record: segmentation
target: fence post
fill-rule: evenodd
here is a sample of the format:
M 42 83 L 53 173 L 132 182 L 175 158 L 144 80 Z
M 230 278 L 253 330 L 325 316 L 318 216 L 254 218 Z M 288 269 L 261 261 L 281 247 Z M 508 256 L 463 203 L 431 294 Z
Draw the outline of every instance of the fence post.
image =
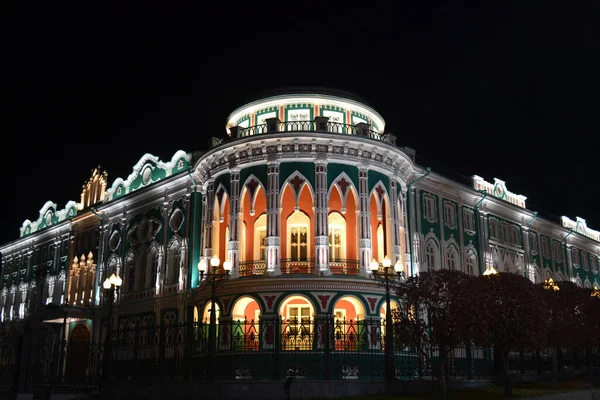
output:
M 166 327 L 164 322 L 159 323 L 159 360 L 158 367 L 159 379 L 164 379 L 164 371 L 163 371 L 165 363 L 164 362 L 165 358 L 166 342 Z
M 472 344 L 470 340 L 466 342 L 465 351 L 466 349 L 467 365 L 467 379 L 472 381 L 473 377 L 473 363 Z

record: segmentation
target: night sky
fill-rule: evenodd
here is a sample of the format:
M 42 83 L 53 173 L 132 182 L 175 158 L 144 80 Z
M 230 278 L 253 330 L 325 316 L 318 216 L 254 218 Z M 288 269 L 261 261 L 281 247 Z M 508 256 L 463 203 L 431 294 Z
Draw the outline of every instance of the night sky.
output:
M 5 98 L 9 101 L 2 130 L 1 163 L 3 187 L 0 205 L 3 213 L 0 244 L 17 239 L 23 220 L 36 220 L 45 201 L 52 200 L 62 209 L 68 200 L 79 201 L 81 186 L 98 164 L 108 171 L 109 187 L 117 177 L 127 177 L 145 152 L 167 160 L 178 150 L 205 150 L 210 137 L 224 135 L 227 114 L 264 91 L 291 86 L 321 86 L 349 91 L 366 99 L 386 120 L 386 130 L 398 136 L 397 145 L 415 147 L 423 165 L 468 177 L 476 173 L 491 182 L 495 176 L 505 181 L 509 191 L 528 196 L 528 208 L 551 216 L 585 217 L 590 228 L 600 230 L 598 203 L 598 135 L 600 123 L 600 45 L 598 27 L 600 4 L 594 1 L 518 1 L 464 2 L 395 1 L 379 8 L 355 7 L 343 2 L 194 2 L 92 2 L 18 2 L 5 11 L 3 57 Z

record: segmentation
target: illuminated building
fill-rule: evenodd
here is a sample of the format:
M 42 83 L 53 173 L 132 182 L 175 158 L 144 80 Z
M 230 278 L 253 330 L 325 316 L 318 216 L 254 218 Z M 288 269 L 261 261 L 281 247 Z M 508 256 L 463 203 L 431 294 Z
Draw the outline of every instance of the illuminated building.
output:
M 350 96 L 312 92 L 275 95 L 244 105 L 233 112 L 226 121 L 227 138 L 213 139 L 211 148 L 201 153 L 179 151 L 166 163 L 147 153 L 138 161 L 129 177 L 116 179 L 108 187 L 107 174 L 95 168 L 78 201 L 68 202 L 63 209 L 48 201 L 36 221 L 24 221 L 18 240 L 0 246 L 2 265 L 0 308 L 3 325 L 42 320 L 41 328 L 67 339 L 71 347 L 104 341 L 103 281 L 114 272 L 124 281 L 115 301 L 114 326 L 121 330 L 193 320 L 209 321 L 210 291 L 200 286 L 198 265 L 216 255 L 221 263 L 231 262 L 230 278 L 216 289 L 218 325 L 224 326 L 236 320 L 250 320 L 262 350 L 270 345 L 258 321 L 286 321 L 281 329 L 302 336 L 303 328 L 325 320 L 367 322 L 384 331 L 385 293 L 371 275 L 369 263 L 386 259 L 408 276 L 429 269 L 452 268 L 477 276 L 489 268 L 521 274 L 538 283 L 551 277 L 556 281 L 570 280 L 584 287 L 598 286 L 599 232 L 589 229 L 582 218 L 551 221 L 526 208 L 526 197 L 509 192 L 504 181 L 495 178 L 493 184 L 476 175 L 468 186 L 416 164 L 414 150 L 396 146 L 397 137 L 385 131 L 385 121 L 375 110 Z M 93 353 L 85 357 L 64 356 L 64 374 L 83 374 L 96 366 Z M 374 349 L 381 348 L 381 340 L 368 344 Z M 335 325 L 334 333 L 349 326 Z M 360 368 L 349 373 L 360 378 Z

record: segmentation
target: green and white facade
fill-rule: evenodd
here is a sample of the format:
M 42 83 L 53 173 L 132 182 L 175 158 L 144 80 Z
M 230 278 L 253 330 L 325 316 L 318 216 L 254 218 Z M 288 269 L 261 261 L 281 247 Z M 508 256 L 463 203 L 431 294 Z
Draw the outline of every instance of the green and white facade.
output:
M 61 207 L 48 201 L 35 221 L 25 220 L 17 239 L 1 246 L 0 306 L 2 325 L 33 323 L 39 329 L 54 322 L 65 339 L 75 331 L 90 342 L 102 343 L 107 315 L 101 284 L 112 272 L 124 280 L 114 305 L 113 326 L 123 328 L 208 319 L 212 291 L 201 281 L 198 266 L 201 258 L 227 260 L 233 265 L 229 279 L 217 288 L 218 323 L 225 326 L 228 321 L 310 320 L 318 324 L 329 316 L 348 321 L 368 321 L 384 330 L 385 292 L 370 274 L 369 262 L 387 257 L 409 276 L 430 269 L 455 268 L 477 276 L 489 268 L 521 274 L 538 283 L 545 279 L 570 280 L 584 287 L 599 286 L 600 233 L 587 227 L 584 219 L 546 220 L 527 208 L 525 196 L 511 193 L 501 179 L 490 182 L 476 175 L 468 186 L 414 163 L 414 150 L 396 146 L 397 138 L 386 132 L 384 119 L 372 108 L 352 98 L 326 93 L 296 93 L 267 97 L 235 109 L 226 122 L 227 138 L 213 140 L 213 147 L 203 152 L 179 151 L 165 162 L 147 153 L 134 166 L 130 175 L 107 183 L 107 174 L 95 169 L 80 198 Z M 269 349 L 277 332 L 258 331 L 261 349 Z M 82 364 L 66 360 L 65 370 L 86 367 Z M 381 342 L 370 342 L 372 348 L 381 348 Z

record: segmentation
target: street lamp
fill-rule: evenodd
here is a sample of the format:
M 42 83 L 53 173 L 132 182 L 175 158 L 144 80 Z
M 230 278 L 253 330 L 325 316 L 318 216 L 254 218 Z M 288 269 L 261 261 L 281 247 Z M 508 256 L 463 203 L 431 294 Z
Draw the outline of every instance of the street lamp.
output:
M 107 302 L 108 308 L 108 314 L 107 329 L 105 341 L 103 363 L 103 368 L 102 372 L 103 378 L 107 378 L 113 342 L 112 335 L 112 318 L 115 293 L 118 295 L 119 290 L 122 284 L 122 279 L 117 275 L 114 272 L 110 277 L 105 280 L 103 284 L 104 292 L 104 296 Z
M 382 261 L 383 271 L 379 271 L 379 264 L 376 259 L 372 259 L 370 266 L 371 271 L 374 279 L 378 281 L 384 286 L 386 294 L 385 338 L 385 368 L 387 381 L 396 379 L 394 352 L 393 327 L 390 294 L 391 288 L 404 279 L 403 272 L 403 266 L 400 260 L 395 263 L 392 272 L 391 267 L 392 262 L 386 255 Z
M 210 357 L 216 353 L 216 304 L 217 298 L 216 293 L 216 289 L 218 285 L 223 283 L 229 276 L 232 266 L 231 261 L 227 260 L 223 263 L 223 268 L 225 272 L 221 273 L 219 269 L 220 260 L 216 254 L 210 260 L 211 267 L 209 271 L 207 267 L 207 262 L 205 258 L 201 259 L 198 265 L 198 269 L 200 273 L 200 281 L 206 285 L 211 287 L 211 304 L 209 330 L 208 341 L 208 356 Z M 207 373 L 210 377 L 214 377 L 215 368 L 208 363 Z
M 559 295 L 560 287 L 554 282 L 552 278 L 548 278 L 550 279 L 545 280 L 542 285 L 543 289 L 547 291 L 552 294 L 552 301 L 551 305 L 552 319 L 551 321 L 552 325 L 552 332 L 553 336 L 557 334 L 557 309 L 560 299 Z M 561 347 L 557 346 L 552 355 L 552 375 L 553 379 L 556 379 L 558 375 L 558 353 Z
M 488 266 L 488 267 L 483 273 L 484 276 L 494 275 L 499 274 L 493 266 Z

